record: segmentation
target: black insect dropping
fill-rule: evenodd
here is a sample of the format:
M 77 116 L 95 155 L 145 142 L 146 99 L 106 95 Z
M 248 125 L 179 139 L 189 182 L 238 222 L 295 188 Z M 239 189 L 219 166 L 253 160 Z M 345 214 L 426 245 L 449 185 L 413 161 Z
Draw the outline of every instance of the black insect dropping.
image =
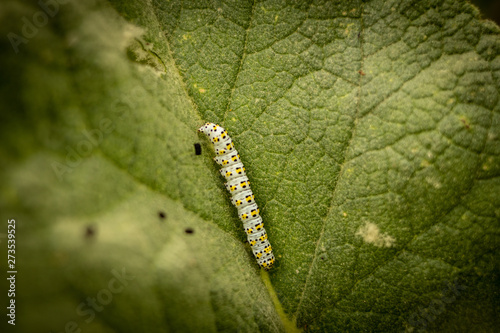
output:
M 202 151 L 201 145 L 199 143 L 195 143 L 194 146 L 195 150 L 195 154 L 197 155 L 201 155 Z

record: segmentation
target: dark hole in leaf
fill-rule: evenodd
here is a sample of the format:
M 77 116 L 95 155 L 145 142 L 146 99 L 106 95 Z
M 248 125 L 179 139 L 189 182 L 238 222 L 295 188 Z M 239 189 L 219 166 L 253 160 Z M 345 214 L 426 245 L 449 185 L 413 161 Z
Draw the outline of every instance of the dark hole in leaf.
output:
M 85 237 L 89 239 L 95 237 L 96 233 L 96 228 L 92 225 L 88 225 L 85 229 Z
M 201 155 L 202 150 L 201 149 L 201 145 L 199 143 L 195 143 L 194 145 L 195 149 L 195 154 L 197 155 Z
M 194 229 L 190 228 L 186 228 L 185 231 L 186 234 L 193 234 L 194 233 Z

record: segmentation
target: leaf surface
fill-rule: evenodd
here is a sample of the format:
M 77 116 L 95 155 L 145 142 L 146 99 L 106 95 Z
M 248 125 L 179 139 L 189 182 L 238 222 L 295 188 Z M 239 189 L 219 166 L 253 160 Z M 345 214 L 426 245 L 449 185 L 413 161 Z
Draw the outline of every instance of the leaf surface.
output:
M 18 262 L 18 331 L 63 331 L 78 328 L 95 332 L 292 331 L 294 326 L 310 331 L 493 331 L 498 323 L 498 258 L 500 202 L 499 28 L 491 22 L 481 21 L 475 8 L 460 1 L 281 2 L 109 1 L 58 4 L 56 13 L 31 31 L 33 36 L 15 47 L 10 36 L 0 46 L 3 106 L 0 156 L 5 162 L 0 168 L 2 210 L 15 219 Z M 219 123 L 229 131 L 245 165 L 278 262 L 269 274 L 260 274 L 214 162 L 212 147 L 195 129 L 206 121 Z M 33 19 L 48 10 L 27 1 L 5 1 L 0 6 L 3 36 L 25 35 L 22 17 Z M 193 143 L 202 142 L 202 156 L 195 155 Z

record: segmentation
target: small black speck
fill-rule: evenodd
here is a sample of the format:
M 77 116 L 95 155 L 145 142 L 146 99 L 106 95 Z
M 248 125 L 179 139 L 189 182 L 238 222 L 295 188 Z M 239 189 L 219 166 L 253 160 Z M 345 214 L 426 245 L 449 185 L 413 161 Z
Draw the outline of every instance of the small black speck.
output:
M 323 259 L 324 261 L 324 257 L 320 257 L 322 261 Z
M 197 155 L 201 155 L 202 150 L 201 149 L 201 145 L 199 143 L 195 143 L 194 146 L 195 150 L 195 154 Z
M 96 230 L 94 226 L 90 225 L 88 225 L 85 229 L 85 237 L 89 239 L 94 237 L 96 234 Z
M 194 232 L 195 231 L 191 228 L 186 228 L 185 231 L 186 234 L 193 234 Z
M 162 211 L 160 211 L 159 210 L 158 215 L 160 219 L 165 219 L 166 217 L 166 213 Z

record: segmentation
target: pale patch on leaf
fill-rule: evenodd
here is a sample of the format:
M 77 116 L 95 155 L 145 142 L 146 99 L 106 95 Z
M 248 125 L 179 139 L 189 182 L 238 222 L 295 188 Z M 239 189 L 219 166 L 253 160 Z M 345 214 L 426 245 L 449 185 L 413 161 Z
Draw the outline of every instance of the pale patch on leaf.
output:
M 378 226 L 371 222 L 367 222 L 364 226 L 360 227 L 356 233 L 357 236 L 361 236 L 366 243 L 372 244 L 378 247 L 391 247 L 395 245 L 395 239 L 389 235 L 381 232 Z

